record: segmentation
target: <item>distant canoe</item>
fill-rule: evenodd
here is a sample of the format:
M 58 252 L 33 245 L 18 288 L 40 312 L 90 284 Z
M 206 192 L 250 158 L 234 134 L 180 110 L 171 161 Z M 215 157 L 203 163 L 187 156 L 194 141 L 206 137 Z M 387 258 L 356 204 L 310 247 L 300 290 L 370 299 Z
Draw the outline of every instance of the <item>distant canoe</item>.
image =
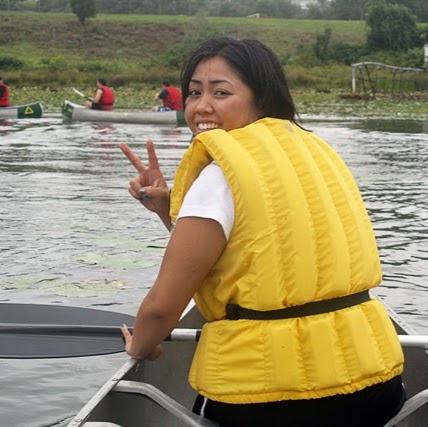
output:
M 33 103 L 15 106 L 5 107 L 0 108 L 0 119 L 11 119 L 16 118 L 20 119 L 33 118 L 41 118 L 43 115 L 43 106 L 41 102 L 35 102 Z
M 116 110 L 110 111 L 92 110 L 66 100 L 63 104 L 61 112 L 64 118 L 74 121 L 108 122 L 115 123 L 143 124 L 164 125 L 186 126 L 183 111 L 167 111 L 163 112 L 141 111 L 122 111 Z

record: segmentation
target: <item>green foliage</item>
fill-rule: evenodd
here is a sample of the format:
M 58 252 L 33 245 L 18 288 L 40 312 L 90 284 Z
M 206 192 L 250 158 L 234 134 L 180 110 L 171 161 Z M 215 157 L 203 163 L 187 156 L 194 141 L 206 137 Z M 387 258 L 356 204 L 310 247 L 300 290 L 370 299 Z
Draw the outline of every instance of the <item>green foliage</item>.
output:
M 418 28 L 420 36 L 420 41 L 421 39 L 422 45 L 428 43 L 428 25 L 424 25 L 426 26 L 420 26 L 422 27 Z
M 426 72 L 425 75 L 423 73 L 419 73 L 416 77 L 415 84 L 415 90 L 418 91 L 422 92 L 423 91 L 428 91 L 428 80 L 426 77 Z
M 46 66 L 48 70 L 53 71 L 58 71 L 63 69 L 67 67 L 67 61 L 61 55 L 57 55 L 57 56 L 49 58 L 43 58 L 41 61 L 42 64 Z
M 293 87 L 305 87 L 323 90 L 342 87 L 348 91 L 350 69 L 348 64 L 368 60 L 406 67 L 417 67 L 423 60 L 422 48 L 390 52 L 376 51 L 367 56 L 365 45 L 365 23 L 360 21 L 319 21 L 298 19 L 290 20 L 280 19 L 212 18 L 200 13 L 197 17 L 179 16 L 113 15 L 101 15 L 82 26 L 76 24 L 75 15 L 58 13 L 14 13 L 5 13 L 0 23 L 0 57 L 7 52 L 13 52 L 13 57 L 22 62 L 21 68 L 14 68 L 7 72 L 7 78 L 13 85 L 57 88 L 65 85 L 93 89 L 94 81 L 100 76 L 105 76 L 108 81 L 121 89 L 158 85 L 163 78 L 169 79 L 175 85 L 179 83 L 181 65 L 192 49 L 205 38 L 216 35 L 231 35 L 241 38 L 256 38 L 265 43 L 276 52 L 292 81 Z M 419 25 L 422 34 L 428 26 Z
M 352 20 L 364 20 L 370 7 L 379 0 L 331 0 L 326 7 L 322 8 L 324 13 L 317 18 L 315 13 L 317 7 L 313 8 L 311 4 L 308 10 L 308 16 L 314 19 L 329 19 Z M 407 7 L 410 10 L 412 14 L 416 15 L 420 21 L 425 22 L 428 20 L 428 9 L 426 5 L 426 0 L 385 0 L 386 3 L 390 5 L 399 5 Z
M 326 28 L 323 34 L 317 34 L 316 37 L 316 41 L 314 45 L 313 46 L 316 57 L 322 61 L 326 61 L 329 57 L 329 53 L 331 42 L 332 31 L 331 28 Z
M 258 13 L 263 17 L 274 17 L 283 19 L 296 18 L 311 19 L 364 20 L 368 6 L 378 0 L 319 0 L 311 2 L 304 7 L 298 1 L 292 0 L 97 0 L 98 10 L 105 14 L 135 14 L 181 16 L 195 16 L 202 11 L 211 17 L 245 17 L 249 15 Z M 18 10 L 48 12 L 70 12 L 70 0 L 0 0 L 0 10 Z M 408 7 L 413 14 L 417 16 L 420 22 L 428 22 L 427 0 L 385 0 L 390 4 L 398 4 Z
M 418 68 L 422 68 L 424 59 L 423 48 L 415 48 L 404 51 L 380 51 L 373 53 L 368 53 L 360 57 L 361 62 L 367 61 L 378 62 L 399 67 Z
M 337 64 L 329 65 L 328 72 L 326 72 L 327 68 L 324 66 L 314 66 L 309 69 L 304 65 L 294 66 L 290 66 L 286 69 L 288 77 L 291 83 L 293 92 L 299 88 L 302 88 L 314 90 L 325 93 L 332 90 L 347 90 L 350 84 L 350 71 L 348 66 Z
M 70 10 L 69 7 L 69 0 L 38 0 L 38 7 L 39 11 L 44 12 L 65 12 Z
M 0 0 L 0 10 L 19 10 L 19 6 L 20 0 Z
M 416 22 L 416 18 L 407 7 L 395 4 L 393 5 L 381 1 L 371 5 L 366 19 L 366 23 L 370 29 L 367 38 L 367 46 L 371 51 L 385 50 L 389 50 L 393 51 L 410 49 L 417 46 L 419 42 L 419 35 Z
M 330 17 L 334 19 L 347 20 L 361 20 L 363 19 L 367 4 L 369 3 L 369 0 L 332 0 L 329 5 L 330 13 Z
M 106 68 L 105 64 L 95 61 L 83 61 L 85 62 L 80 62 L 75 65 L 75 68 L 80 72 L 98 73 L 102 74 L 105 70 Z
M 34 11 L 32 12 L 39 11 L 39 8 L 40 2 L 37 2 L 33 0 L 23 0 L 25 1 L 20 1 L 19 7 L 21 9 L 19 10 Z
M 0 69 L 6 70 L 10 70 L 15 69 L 15 70 L 20 69 L 24 67 L 24 62 L 16 58 L 10 57 L 0 57 Z
M 308 19 L 314 19 L 318 20 L 327 19 L 329 18 L 329 9 L 327 6 L 319 4 L 320 3 L 309 3 L 305 11 L 305 18 Z
M 102 9 L 105 13 L 131 13 L 150 14 L 157 15 L 161 14 L 194 16 L 203 11 L 210 16 L 236 17 L 259 13 L 266 16 L 288 18 L 296 16 L 296 13 L 301 13 L 301 7 L 290 0 L 127 0 L 126 3 L 115 0 L 99 0 L 100 10 Z
M 424 58 L 423 47 L 419 48 L 409 49 L 403 57 L 404 59 L 404 63 L 405 63 L 407 67 L 418 68 L 422 68 L 424 65 Z
M 332 43 L 330 54 L 330 59 L 336 62 L 348 65 L 352 65 L 354 63 L 359 61 L 361 57 L 365 52 L 365 47 L 363 46 L 352 43 L 337 41 Z
M 427 1 L 425 0 L 390 0 L 391 3 L 396 3 L 401 4 L 407 7 L 411 10 L 411 12 L 417 16 L 419 21 L 423 22 L 427 22 L 428 20 L 428 12 Z
M 358 60 L 364 52 L 364 47 L 351 43 L 341 41 L 333 40 L 333 31 L 328 27 L 323 34 L 316 34 L 316 41 L 313 45 L 314 54 L 321 63 L 326 63 L 332 61 L 343 64 L 350 65 Z
M 70 5 L 72 12 L 78 17 L 80 24 L 84 25 L 87 18 L 96 17 L 97 7 L 96 0 L 70 0 Z

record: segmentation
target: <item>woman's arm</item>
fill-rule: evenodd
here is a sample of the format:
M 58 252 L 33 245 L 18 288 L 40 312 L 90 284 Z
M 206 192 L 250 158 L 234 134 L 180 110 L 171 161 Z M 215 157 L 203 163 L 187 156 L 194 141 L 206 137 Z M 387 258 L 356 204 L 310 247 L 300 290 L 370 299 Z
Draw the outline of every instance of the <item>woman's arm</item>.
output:
M 160 355 L 160 344 L 178 324 L 181 315 L 197 290 L 222 253 L 227 243 L 222 226 L 214 220 L 195 217 L 187 217 L 179 219 L 169 242 L 157 279 L 140 306 L 135 322 L 132 337 L 126 326 L 122 328 L 125 339 L 127 353 L 132 357 L 144 359 L 154 359 Z

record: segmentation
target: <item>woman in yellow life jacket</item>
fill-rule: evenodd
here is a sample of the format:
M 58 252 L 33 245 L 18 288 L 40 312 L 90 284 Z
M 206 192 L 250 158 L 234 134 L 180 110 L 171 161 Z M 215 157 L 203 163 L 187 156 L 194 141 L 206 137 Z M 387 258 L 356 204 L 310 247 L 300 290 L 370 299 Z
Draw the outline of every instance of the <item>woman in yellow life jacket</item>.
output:
M 199 393 L 193 411 L 223 426 L 246 427 L 265 425 L 274 426 L 381 427 L 400 410 L 406 398 L 402 383 L 403 354 L 395 331 L 383 304 L 370 298 L 368 291 L 381 282 L 381 268 L 373 229 L 357 186 L 349 170 L 336 152 L 325 142 L 296 123 L 296 112 L 284 71 L 276 55 L 261 42 L 224 37 L 207 40 L 187 61 L 182 72 L 182 90 L 186 121 L 195 137 L 179 165 L 170 193 L 158 164 L 152 140 L 147 143 L 149 162 L 147 166 L 123 143 L 121 148 L 139 173 L 131 182 L 129 192 L 147 208 L 157 213 L 167 228 L 173 229 L 158 276 L 141 305 L 136 318 L 133 336 L 123 327 L 127 351 L 130 356 L 143 359 L 156 359 L 161 353 L 161 342 L 176 327 L 181 314 L 192 298 L 207 321 L 203 328 L 189 376 L 190 385 Z

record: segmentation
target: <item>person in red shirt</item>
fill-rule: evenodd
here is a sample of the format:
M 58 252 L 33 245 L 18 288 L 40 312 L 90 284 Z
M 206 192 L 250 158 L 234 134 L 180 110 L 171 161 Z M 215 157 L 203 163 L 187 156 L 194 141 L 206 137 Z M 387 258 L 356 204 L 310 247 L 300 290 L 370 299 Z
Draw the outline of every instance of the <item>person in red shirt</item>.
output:
M 109 111 L 113 110 L 114 100 L 114 94 L 113 90 L 106 85 L 106 80 L 102 78 L 97 80 L 97 88 L 95 94 L 93 98 L 86 101 L 86 108 L 97 110 L 104 110 Z
M 10 106 L 8 97 L 9 93 L 9 89 L 8 87 L 3 81 L 2 77 L 0 77 L 0 107 L 8 107 Z
M 162 82 L 162 89 L 155 97 L 155 101 L 162 101 L 163 106 L 156 107 L 156 106 L 151 109 L 154 111 L 160 111 L 179 110 L 183 110 L 182 102 L 182 98 L 181 93 L 179 89 L 173 86 L 172 87 L 167 79 Z

